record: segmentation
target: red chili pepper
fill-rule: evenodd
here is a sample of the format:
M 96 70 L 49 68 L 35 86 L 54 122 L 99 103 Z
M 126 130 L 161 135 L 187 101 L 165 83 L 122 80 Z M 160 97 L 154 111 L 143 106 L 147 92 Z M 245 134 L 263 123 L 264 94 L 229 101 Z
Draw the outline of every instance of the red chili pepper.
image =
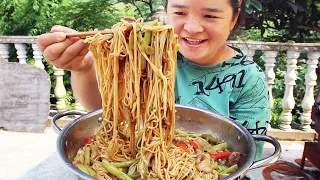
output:
M 186 152 L 189 153 L 189 151 L 186 145 L 179 143 L 177 143 L 174 145 L 182 149 Z
M 134 28 L 131 26 L 129 27 L 123 31 L 123 32 L 124 37 L 128 37 L 126 36 L 130 34 L 127 34 Z
M 221 152 L 214 154 L 210 154 L 211 158 L 215 159 L 213 160 L 222 159 L 228 157 L 233 153 L 231 152 Z
M 192 146 L 195 151 L 197 151 L 199 148 L 198 144 L 194 141 L 192 140 L 189 141 L 189 142 Z
M 91 145 L 94 140 L 94 136 L 90 137 L 89 137 L 85 143 L 84 146 Z

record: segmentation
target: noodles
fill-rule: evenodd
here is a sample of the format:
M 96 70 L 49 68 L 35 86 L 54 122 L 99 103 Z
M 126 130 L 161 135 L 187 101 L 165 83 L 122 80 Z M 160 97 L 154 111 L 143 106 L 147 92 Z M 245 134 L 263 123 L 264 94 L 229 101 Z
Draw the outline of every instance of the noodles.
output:
M 185 143 L 190 141 L 201 142 L 206 140 L 196 135 L 190 137 L 183 131 L 178 131 L 175 137 L 175 106 L 174 91 L 176 68 L 176 55 L 179 48 L 177 38 L 171 26 L 163 25 L 156 21 L 144 23 L 141 18 L 137 20 L 125 18 L 112 27 L 113 35 L 103 35 L 99 33 L 92 37 L 88 37 L 85 41 L 90 44 L 90 50 L 94 56 L 99 90 L 102 98 L 103 122 L 97 131 L 93 142 L 80 149 L 73 163 L 80 169 L 80 165 L 84 172 L 98 179 L 112 179 L 116 177 L 120 179 L 133 179 L 137 178 L 146 179 L 218 179 L 218 172 L 212 168 L 210 164 L 203 166 L 204 161 L 211 162 L 210 158 L 190 145 Z M 182 146 L 178 143 L 183 142 Z

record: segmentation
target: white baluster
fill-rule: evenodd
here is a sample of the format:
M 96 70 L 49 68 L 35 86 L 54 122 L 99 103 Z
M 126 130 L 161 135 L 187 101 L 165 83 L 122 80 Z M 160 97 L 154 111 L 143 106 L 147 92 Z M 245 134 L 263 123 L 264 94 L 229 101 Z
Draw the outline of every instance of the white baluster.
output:
M 246 52 L 247 56 L 249 56 L 252 61 L 253 59 L 254 54 L 255 56 L 255 49 L 250 49 Z
M 6 60 L 8 63 L 9 55 L 9 44 L 0 44 L 0 56 Z
M 33 53 L 33 57 L 35 60 L 34 66 L 38 68 L 43 69 L 45 68 L 43 62 L 42 64 L 42 60 L 43 58 L 42 53 L 40 49 L 37 45 L 38 44 L 32 44 Z
M 83 110 L 85 110 L 83 106 L 81 105 L 77 99 L 75 101 L 75 110 L 85 111 Z
M 17 53 L 20 65 L 21 64 L 26 64 L 27 52 L 27 46 L 28 45 L 24 44 L 17 43 L 14 45 L 17 51 Z
M 56 105 L 56 107 L 58 111 L 62 111 L 66 110 L 66 102 L 65 104 L 66 90 L 63 81 L 64 70 L 53 67 L 54 71 L 54 75 L 56 78 L 56 86 L 54 90 L 54 93 L 57 100 Z
M 269 95 L 269 100 L 271 108 L 271 110 L 274 104 L 274 100 L 273 96 L 272 89 L 274 83 L 275 77 L 274 67 L 275 67 L 276 58 L 278 54 L 278 52 L 276 51 L 266 51 L 264 52 L 265 60 L 265 72 L 267 79 L 268 83 Z M 271 127 L 269 123 L 268 128 L 269 130 Z M 271 118 L 270 121 L 271 123 Z
M 164 24 L 168 23 L 167 22 L 167 18 L 166 14 L 165 9 L 163 6 L 159 6 L 155 13 L 152 17 L 152 20 L 158 20 Z
M 290 130 L 291 129 L 292 115 L 292 109 L 294 108 L 295 104 L 293 93 L 293 89 L 296 84 L 295 82 L 297 78 L 296 70 L 297 66 L 297 60 L 300 54 L 300 52 L 292 51 L 288 51 L 287 54 L 287 71 L 285 77 L 285 93 L 283 98 L 282 105 L 283 110 L 281 115 L 282 121 L 281 126 L 280 124 L 280 129 L 286 130 Z
M 306 75 L 305 76 L 305 81 L 306 89 L 304 97 L 302 103 L 303 112 L 301 116 L 301 124 L 300 128 L 304 131 L 308 131 L 312 130 L 310 125 L 312 121 L 311 116 L 312 107 L 315 101 L 314 98 L 314 86 L 317 85 L 317 81 L 316 83 L 317 78 L 316 69 L 318 64 L 318 60 L 320 56 L 320 52 L 309 52 L 308 55 L 308 59 L 307 63 L 308 67 L 308 71 Z

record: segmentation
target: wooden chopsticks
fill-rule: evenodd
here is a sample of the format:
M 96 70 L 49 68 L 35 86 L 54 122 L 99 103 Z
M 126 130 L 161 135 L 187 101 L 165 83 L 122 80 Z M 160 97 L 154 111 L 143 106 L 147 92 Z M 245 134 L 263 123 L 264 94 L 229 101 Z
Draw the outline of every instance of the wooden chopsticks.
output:
M 67 37 L 78 37 L 82 39 L 84 39 L 88 36 L 92 36 L 98 33 L 104 34 L 108 34 L 112 35 L 113 33 L 111 29 L 105 29 L 107 30 L 97 31 L 93 31 L 83 32 L 67 33 L 66 34 Z

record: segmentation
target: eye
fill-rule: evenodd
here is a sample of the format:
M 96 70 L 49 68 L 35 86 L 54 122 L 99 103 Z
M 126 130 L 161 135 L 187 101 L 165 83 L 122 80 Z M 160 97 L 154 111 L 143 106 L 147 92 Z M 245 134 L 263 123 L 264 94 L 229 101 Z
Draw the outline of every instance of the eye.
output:
M 210 15 L 206 15 L 203 17 L 211 19 L 218 18 L 217 16 Z
M 185 13 L 183 12 L 174 12 L 174 14 L 179 15 L 185 15 Z

